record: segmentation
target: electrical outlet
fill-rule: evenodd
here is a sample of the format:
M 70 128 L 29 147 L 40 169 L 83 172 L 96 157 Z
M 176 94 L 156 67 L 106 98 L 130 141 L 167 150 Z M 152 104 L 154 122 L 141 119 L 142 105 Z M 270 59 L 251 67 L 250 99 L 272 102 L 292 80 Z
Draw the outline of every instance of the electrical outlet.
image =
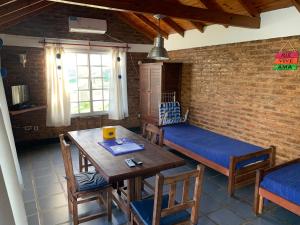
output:
M 33 126 L 33 129 L 34 131 L 38 131 L 39 130 L 39 126 Z
M 137 114 L 137 117 L 140 118 L 141 118 L 141 114 Z

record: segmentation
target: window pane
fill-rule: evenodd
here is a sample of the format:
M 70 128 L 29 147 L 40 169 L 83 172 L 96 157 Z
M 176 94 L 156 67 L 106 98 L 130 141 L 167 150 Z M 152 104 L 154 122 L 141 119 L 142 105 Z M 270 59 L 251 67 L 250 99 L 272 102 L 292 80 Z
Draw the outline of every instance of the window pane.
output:
M 102 55 L 102 65 L 105 66 L 111 66 L 112 62 L 112 58 L 110 54 L 105 54 L 107 55 Z
M 68 70 L 74 68 L 76 65 L 76 54 L 74 53 L 66 53 L 64 58 L 63 65 L 64 63 L 64 68 Z
M 108 101 L 104 101 L 104 111 L 108 111 L 109 109 L 109 102 Z
M 95 65 L 100 66 L 101 64 L 101 55 L 99 54 L 91 54 L 90 57 L 90 63 L 91 65 Z
M 71 91 L 70 94 L 70 98 L 71 102 L 78 102 L 78 91 Z
M 87 77 L 85 78 L 89 77 L 89 71 L 88 66 L 79 66 L 78 69 L 78 77 Z
M 79 113 L 78 108 L 78 103 L 71 103 L 71 114 L 78 114 Z
M 71 64 L 76 64 L 76 53 L 72 53 L 68 52 L 70 53 L 65 53 L 64 63 L 65 61 L 65 63 L 69 62 Z
M 92 78 L 92 88 L 95 89 L 102 89 L 102 78 Z
M 77 65 L 88 65 L 88 54 L 77 54 Z
M 78 82 L 78 89 L 81 90 L 85 90 L 89 89 L 89 80 L 87 79 L 79 79 Z
M 90 91 L 80 91 L 79 94 L 79 101 L 90 101 Z
M 80 113 L 86 113 L 91 112 L 90 102 L 80 102 L 79 105 L 79 109 Z
M 103 111 L 103 101 L 94 101 L 93 104 L 93 110 L 96 112 Z
M 109 81 L 107 81 L 103 80 L 103 88 L 109 88 Z
M 73 77 L 69 79 L 69 84 L 70 90 L 77 90 L 78 89 L 77 82 L 77 77 Z
M 91 77 L 99 77 L 97 78 L 101 77 L 101 67 L 91 67 Z
M 93 100 L 103 100 L 102 91 L 103 90 L 93 90 Z
M 105 81 L 109 81 L 111 74 L 111 69 L 106 67 L 104 67 L 102 71 L 103 75 L 104 82 Z
M 109 100 L 109 90 L 103 90 L 103 99 L 105 100 Z

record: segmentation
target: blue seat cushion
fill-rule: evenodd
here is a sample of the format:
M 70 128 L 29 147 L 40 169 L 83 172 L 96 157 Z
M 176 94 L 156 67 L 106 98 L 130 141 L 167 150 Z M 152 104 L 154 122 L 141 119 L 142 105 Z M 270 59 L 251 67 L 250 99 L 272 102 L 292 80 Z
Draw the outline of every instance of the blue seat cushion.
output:
M 131 202 L 131 207 L 145 225 L 152 225 L 153 210 L 154 204 L 154 199 L 144 199 L 146 200 L 135 201 Z M 190 219 L 190 215 L 187 211 L 183 210 L 185 211 L 178 212 L 174 214 L 164 217 L 161 218 L 160 225 L 169 225 L 184 221 Z M 162 209 L 167 208 L 168 206 L 168 195 L 164 195 L 162 201 Z
M 295 163 L 281 168 L 266 175 L 263 179 L 260 185 L 262 187 L 268 191 L 273 193 L 285 199 L 298 205 L 300 205 L 300 163 Z
M 99 189 L 107 187 L 109 185 L 107 181 L 99 174 L 95 172 L 83 172 L 81 173 L 73 175 L 75 176 L 75 178 L 77 186 L 77 191 L 86 191 L 95 189 Z
M 258 146 L 247 143 L 222 135 L 185 123 L 183 124 L 179 124 L 167 126 L 164 127 L 164 138 L 169 141 L 170 141 L 195 153 L 226 168 L 229 168 L 231 156 L 241 156 L 263 150 L 263 148 Z M 238 168 L 241 168 L 247 165 L 258 161 L 267 159 L 269 155 L 263 155 L 265 156 L 255 157 L 249 160 L 245 160 L 237 165 Z

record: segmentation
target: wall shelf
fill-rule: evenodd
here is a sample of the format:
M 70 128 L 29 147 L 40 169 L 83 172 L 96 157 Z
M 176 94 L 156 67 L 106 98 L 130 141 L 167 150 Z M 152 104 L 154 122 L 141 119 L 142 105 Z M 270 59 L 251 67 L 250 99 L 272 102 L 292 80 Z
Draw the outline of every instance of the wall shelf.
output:
M 12 111 L 9 112 L 11 116 L 13 116 L 26 113 L 29 112 L 35 111 L 39 110 L 46 109 L 46 105 L 42 105 L 44 106 L 37 106 L 25 109 L 20 110 L 16 110 Z

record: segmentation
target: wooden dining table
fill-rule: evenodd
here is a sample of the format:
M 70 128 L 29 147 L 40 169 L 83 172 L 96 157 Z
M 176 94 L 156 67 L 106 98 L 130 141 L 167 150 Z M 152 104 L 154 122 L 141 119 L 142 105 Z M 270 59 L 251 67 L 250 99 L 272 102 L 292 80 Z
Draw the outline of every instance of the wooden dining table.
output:
M 126 199 L 116 192 L 114 191 L 113 196 L 114 200 L 123 211 L 129 215 L 130 213 L 130 202 L 136 200 L 140 200 L 142 196 L 142 178 L 148 176 L 154 175 L 164 170 L 184 165 L 185 163 L 183 159 L 168 151 L 164 150 L 160 147 L 151 143 L 139 135 L 121 126 L 116 126 L 116 138 L 128 138 L 138 144 L 144 145 L 144 150 L 126 154 L 115 156 L 99 144 L 103 139 L 102 128 L 91 129 L 68 132 L 68 136 L 81 152 L 102 176 L 110 183 L 114 183 L 124 181 L 127 185 L 125 192 Z M 143 163 L 142 165 L 130 168 L 124 161 L 129 158 L 133 158 L 137 159 Z

